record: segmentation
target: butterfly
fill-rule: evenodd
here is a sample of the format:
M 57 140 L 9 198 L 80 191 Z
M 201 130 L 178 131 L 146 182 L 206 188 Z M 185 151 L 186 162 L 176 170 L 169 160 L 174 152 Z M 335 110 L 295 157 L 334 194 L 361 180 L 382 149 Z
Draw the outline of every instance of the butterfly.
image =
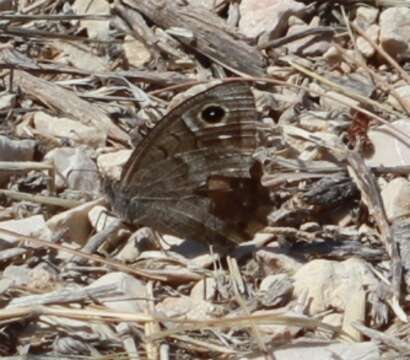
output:
M 142 134 L 123 169 L 119 180 L 104 179 L 103 184 L 104 192 L 114 211 L 127 222 L 140 226 L 148 226 L 163 233 L 224 246 L 229 246 L 246 240 L 246 225 L 256 213 L 262 192 L 260 184 L 260 168 L 253 158 L 253 154 L 260 143 L 260 134 L 264 127 L 262 121 L 258 119 L 254 98 L 250 86 L 243 82 L 227 82 L 218 84 L 184 101 L 168 113 L 147 133 Z

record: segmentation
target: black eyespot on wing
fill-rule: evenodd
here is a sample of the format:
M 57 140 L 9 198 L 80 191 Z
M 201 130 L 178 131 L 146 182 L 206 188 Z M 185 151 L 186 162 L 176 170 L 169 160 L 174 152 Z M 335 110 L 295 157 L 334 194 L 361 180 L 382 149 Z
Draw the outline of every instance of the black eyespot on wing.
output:
M 216 105 L 212 104 L 204 107 L 201 111 L 200 115 L 202 120 L 203 120 L 208 123 L 215 124 L 222 121 L 225 117 L 226 113 L 226 111 L 223 107 Z

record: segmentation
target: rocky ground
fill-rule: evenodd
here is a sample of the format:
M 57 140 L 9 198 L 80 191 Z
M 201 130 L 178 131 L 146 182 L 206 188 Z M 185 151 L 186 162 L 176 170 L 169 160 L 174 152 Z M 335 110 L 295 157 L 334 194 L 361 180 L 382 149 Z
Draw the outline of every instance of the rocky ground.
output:
M 401 1 L 187 0 L 93 0 L 5 0 L 0 2 L 1 18 L 0 169 L 0 355 L 7 359 L 320 359 L 410 359 L 408 312 L 410 204 L 410 1 Z M 118 178 L 133 148 L 133 133 L 140 128 L 149 131 L 166 112 L 215 80 L 230 82 L 245 79 L 252 87 L 259 117 L 268 130 L 265 141 L 253 156 L 262 166 L 261 182 L 271 202 L 263 210 L 264 217 L 253 229 L 251 241 L 222 253 L 190 238 L 170 236 L 147 227 L 135 227 L 119 219 L 102 196 L 101 177 Z

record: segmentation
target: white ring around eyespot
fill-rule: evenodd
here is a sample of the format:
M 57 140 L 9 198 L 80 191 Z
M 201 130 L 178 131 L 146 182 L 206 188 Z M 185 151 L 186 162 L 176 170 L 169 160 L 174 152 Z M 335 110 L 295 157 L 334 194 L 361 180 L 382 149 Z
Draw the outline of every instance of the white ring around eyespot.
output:
M 202 107 L 197 116 L 200 121 L 205 123 L 209 126 L 217 126 L 220 124 L 224 123 L 228 115 L 229 111 L 230 110 L 226 107 L 218 103 L 208 103 Z M 202 114 L 205 109 L 212 106 L 223 109 L 224 113 L 224 114 L 220 121 L 213 123 L 206 120 L 202 117 Z

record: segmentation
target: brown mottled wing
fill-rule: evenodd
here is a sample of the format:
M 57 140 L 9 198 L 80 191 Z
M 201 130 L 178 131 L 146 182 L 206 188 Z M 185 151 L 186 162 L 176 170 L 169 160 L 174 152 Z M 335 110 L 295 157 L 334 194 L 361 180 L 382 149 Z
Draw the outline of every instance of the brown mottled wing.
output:
M 139 183 L 145 179 L 145 169 L 150 167 L 159 161 L 172 158 L 174 154 L 183 153 L 205 148 L 218 149 L 230 149 L 234 152 L 254 151 L 257 142 L 256 133 L 259 123 L 256 119 L 256 112 L 253 95 L 247 83 L 233 82 L 217 85 L 185 101 L 165 116 L 136 147 L 123 170 L 122 177 L 123 185 Z M 227 109 L 227 117 L 223 123 L 211 124 L 201 120 L 198 115 L 207 105 L 217 105 Z
M 164 117 L 136 147 L 123 170 L 120 183 L 116 185 L 111 199 L 114 209 L 130 222 L 150 226 L 164 232 L 213 243 L 239 241 L 234 222 L 221 218 L 215 211 L 215 195 L 205 187 L 212 177 L 251 180 L 250 170 L 253 163 L 252 155 L 257 145 L 257 133 L 260 123 L 257 119 L 253 95 L 248 85 L 236 82 L 217 85 L 187 100 Z M 220 115 L 216 121 L 207 117 L 207 113 Z M 233 203 L 231 207 L 242 206 Z

